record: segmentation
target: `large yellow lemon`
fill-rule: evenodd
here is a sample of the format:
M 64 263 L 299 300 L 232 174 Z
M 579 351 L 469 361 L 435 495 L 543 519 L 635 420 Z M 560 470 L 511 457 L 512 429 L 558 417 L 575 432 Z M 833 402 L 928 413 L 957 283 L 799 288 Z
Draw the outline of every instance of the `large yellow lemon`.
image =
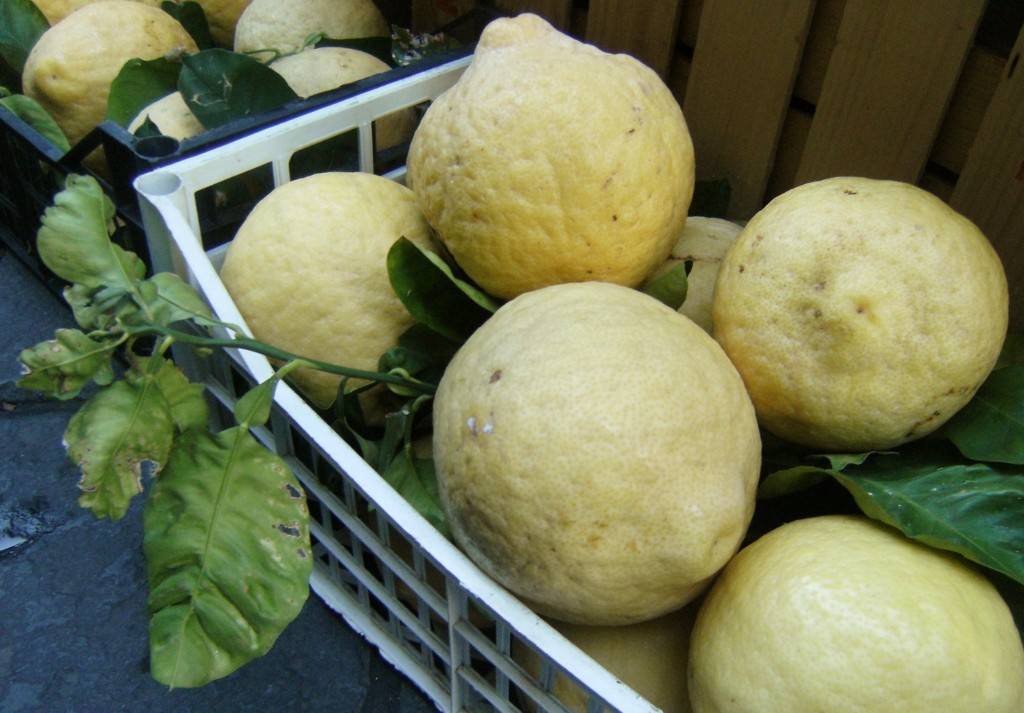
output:
M 429 106 L 414 136 L 408 159 L 409 181 L 438 236 L 464 271 L 487 292 L 505 299 L 550 284 L 594 280 L 636 286 L 667 257 L 683 228 L 694 187 L 694 152 L 685 119 L 672 93 L 654 71 L 628 55 L 611 55 L 559 32 L 540 17 L 528 14 L 492 21 L 483 31 L 470 65 L 454 86 Z

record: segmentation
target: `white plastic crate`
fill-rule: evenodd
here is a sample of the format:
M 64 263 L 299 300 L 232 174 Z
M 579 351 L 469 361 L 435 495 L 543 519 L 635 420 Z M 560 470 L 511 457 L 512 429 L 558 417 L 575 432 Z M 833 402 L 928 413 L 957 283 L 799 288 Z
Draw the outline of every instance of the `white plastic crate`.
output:
M 307 491 L 313 521 L 311 527 L 316 561 L 310 588 L 431 698 L 441 711 L 567 710 L 550 692 L 556 677 L 562 677 L 586 696 L 588 713 L 607 711 L 638 713 L 658 710 L 602 668 L 481 571 L 404 500 L 293 390 L 283 383 L 277 387 L 273 417 L 256 437 L 285 459 Z M 200 291 L 220 320 L 245 326 L 217 273 L 222 247 L 207 248 L 209 231 L 230 232 L 230 225 L 210 228 L 202 206 L 223 205 L 223 199 L 197 201 L 237 179 L 259 184 L 258 177 L 270 177 L 265 190 L 290 180 L 293 154 L 350 130 L 358 133 L 358 170 L 382 172 L 399 181 L 405 176 L 401 165 L 387 172 L 374 164 L 371 121 L 398 109 L 424 106 L 455 82 L 471 59 L 466 57 L 396 81 L 138 177 L 134 183 L 142 208 L 146 235 L 155 270 L 176 272 Z M 192 377 L 206 382 L 217 426 L 231 425 L 233 402 L 250 384 L 268 379 L 274 370 L 264 357 L 245 351 L 225 350 L 205 359 L 178 352 L 177 361 Z M 512 647 L 528 647 L 541 654 L 540 674 L 534 678 L 513 660 Z

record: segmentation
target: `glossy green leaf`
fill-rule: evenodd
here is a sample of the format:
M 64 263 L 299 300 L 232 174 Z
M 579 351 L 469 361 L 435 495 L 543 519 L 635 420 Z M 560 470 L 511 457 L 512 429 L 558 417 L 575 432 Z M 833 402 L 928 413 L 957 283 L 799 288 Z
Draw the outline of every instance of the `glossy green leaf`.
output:
M 421 323 L 415 323 L 400 336 L 398 344 L 383 354 L 379 361 L 378 370 L 384 372 L 399 369 L 423 381 L 437 385 L 446 366 L 460 346 L 461 342 L 444 336 Z
M 446 518 L 441 504 L 434 461 L 429 458 L 416 457 L 410 449 L 403 449 L 398 456 L 393 459 L 382 474 L 383 478 L 430 523 L 445 536 L 449 536 Z
M 57 148 L 62 153 L 66 153 L 70 148 L 70 144 L 65 134 L 50 114 L 34 99 L 25 95 L 13 94 L 0 99 L 0 105 L 9 110 Z
M 1024 334 L 1016 333 L 1007 334 L 999 357 L 996 364 L 995 369 L 1000 369 L 1009 366 L 1024 364 Z
M 270 418 L 273 402 L 273 398 L 277 383 L 298 369 L 312 366 L 308 361 L 296 359 L 287 363 L 277 370 L 271 378 L 254 386 L 239 398 L 234 408 L 234 415 L 237 423 L 244 427 L 251 428 L 257 426 L 264 425 Z
M 160 4 L 162 9 L 179 21 L 196 43 L 197 47 L 201 50 L 212 48 L 214 44 L 210 32 L 208 20 L 202 5 L 192 0 L 185 0 L 181 2 L 165 0 Z
M 37 246 L 40 257 L 50 270 L 70 283 L 76 283 L 89 287 L 128 292 L 143 278 L 146 269 L 144 263 L 135 255 L 121 248 L 110 240 L 110 231 L 115 212 L 114 205 L 94 177 L 71 174 L 66 179 L 65 188 L 56 194 L 53 204 L 45 210 L 37 236 Z
M 209 130 L 239 119 L 263 114 L 299 98 L 282 76 L 262 63 L 248 56 L 223 49 L 213 48 L 182 58 L 183 67 L 179 76 L 178 86 L 187 104 L 201 124 Z
M 688 213 L 692 216 L 713 217 L 726 218 L 731 197 L 731 187 L 727 179 L 712 179 L 708 180 L 701 180 L 696 182 Z
M 807 454 L 796 448 L 787 452 L 787 445 L 781 442 L 775 442 L 771 447 L 773 455 L 763 458 L 763 468 L 765 472 L 758 489 L 758 499 L 767 499 L 780 497 L 808 489 L 826 480 L 845 467 L 864 463 L 873 453 L 845 454 Z M 823 461 L 819 466 L 814 464 Z
M 1024 464 L 1024 363 L 995 370 L 967 404 L 944 425 L 942 433 L 951 440 L 964 455 L 974 460 L 1018 464 Z
M 773 471 L 765 476 L 758 485 L 757 499 L 768 499 L 780 497 L 805 490 L 826 480 L 832 476 L 832 472 L 827 468 L 811 466 L 797 466 L 790 468 Z
M 392 246 L 387 257 L 387 269 L 393 290 L 414 318 L 443 336 L 460 342 L 464 340 L 497 309 L 499 303 L 468 281 L 456 276 L 450 267 L 435 253 L 420 246 L 402 236 Z
M 151 676 L 168 687 L 196 687 L 226 676 L 249 661 L 266 653 L 286 626 L 297 616 L 309 593 L 308 580 L 313 566 L 307 506 L 303 489 L 281 459 L 260 445 L 247 429 L 235 426 L 215 435 L 203 430 L 187 430 L 176 442 L 171 459 L 149 493 L 143 514 L 144 544 L 149 586 Z
M 140 112 L 155 101 L 178 91 L 178 78 L 181 68 L 181 63 L 162 58 L 147 60 L 135 58 L 127 61 L 122 67 L 111 84 L 107 104 L 107 117 L 126 129 Z
M 98 341 L 76 329 L 57 329 L 54 339 L 42 342 L 21 352 L 18 359 L 27 371 L 17 383 L 20 388 L 43 392 L 50 398 L 67 400 L 77 397 L 85 386 L 92 382 L 102 385 L 110 384 L 114 377 L 111 361 L 117 346 L 117 341 Z
M 49 28 L 49 23 L 43 14 L 31 0 L 0 0 L 0 60 L 10 68 L 16 76 L 21 76 L 28 55 L 40 36 Z
M 120 518 L 126 513 L 132 498 L 143 491 L 143 474 L 157 474 L 168 460 L 175 432 L 172 415 L 161 390 L 152 378 L 140 378 L 135 381 L 119 380 L 100 390 L 71 418 L 64 437 L 68 455 L 81 471 L 79 504 L 98 517 Z
M 651 296 L 677 311 L 683 304 L 687 295 L 688 283 L 688 275 L 692 267 L 692 261 L 685 261 L 676 264 L 645 284 L 641 289 L 642 292 Z
M 932 546 L 960 553 L 967 558 L 1024 583 L 1024 469 L 1016 466 L 985 463 L 957 463 L 955 450 L 942 448 L 940 444 L 928 443 L 893 454 L 882 454 L 872 457 L 862 465 L 832 475 L 852 494 L 861 510 L 868 516 L 894 526 L 910 537 Z

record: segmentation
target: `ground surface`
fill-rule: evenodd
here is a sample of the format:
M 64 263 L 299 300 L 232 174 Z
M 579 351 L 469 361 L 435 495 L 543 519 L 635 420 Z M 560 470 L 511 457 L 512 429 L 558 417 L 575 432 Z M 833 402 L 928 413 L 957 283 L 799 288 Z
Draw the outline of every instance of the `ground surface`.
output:
M 435 706 L 313 594 L 296 621 L 282 634 L 270 653 L 226 678 L 198 689 L 169 691 L 148 676 L 148 659 L 145 570 L 141 549 L 141 502 L 119 522 L 99 521 L 76 504 L 76 470 L 65 455 L 60 441 L 68 420 L 82 402 L 54 403 L 14 386 L 21 372 L 16 355 L 25 348 L 52 337 L 56 328 L 73 326 L 70 313 L 59 298 L 45 288 L 0 244 L 0 713 L 47 711 L 83 713 L 125 711 L 153 713 L 203 711 L 330 711 L 334 713 L 429 713 Z

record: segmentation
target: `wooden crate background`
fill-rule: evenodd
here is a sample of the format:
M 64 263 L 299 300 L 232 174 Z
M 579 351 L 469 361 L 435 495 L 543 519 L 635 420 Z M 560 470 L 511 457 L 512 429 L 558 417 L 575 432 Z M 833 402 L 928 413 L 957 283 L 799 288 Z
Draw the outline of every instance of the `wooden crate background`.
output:
M 631 53 L 662 74 L 683 107 L 696 148 L 698 178 L 727 178 L 732 188 L 731 217 L 745 220 L 777 194 L 803 182 L 835 175 L 858 175 L 911 181 L 936 194 L 979 225 L 1001 255 L 1011 286 L 1011 330 L 1024 331 L 1024 160 L 1024 66 L 1018 67 L 1024 48 L 1024 4 L 1017 0 L 779 0 L 651 0 L 643 3 L 620 0 L 500 0 L 493 4 L 505 12 L 536 12 L 569 34 L 608 50 Z M 414 0 L 410 11 L 413 28 L 428 31 L 477 4 L 472 0 Z

